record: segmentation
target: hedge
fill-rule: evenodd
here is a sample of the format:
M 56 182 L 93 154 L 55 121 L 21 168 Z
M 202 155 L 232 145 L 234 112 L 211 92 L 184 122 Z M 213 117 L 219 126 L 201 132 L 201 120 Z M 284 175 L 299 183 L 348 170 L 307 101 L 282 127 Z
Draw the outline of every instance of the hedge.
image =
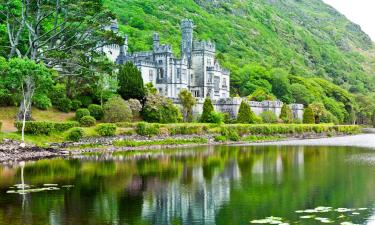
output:
M 96 126 L 95 131 L 101 136 L 114 136 L 116 134 L 117 126 L 114 124 L 100 124 Z
M 25 124 L 25 133 L 27 134 L 40 135 L 48 135 L 54 132 L 63 132 L 70 129 L 71 128 L 80 126 L 78 122 L 58 122 L 38 121 L 27 121 Z M 23 123 L 21 122 L 17 122 L 16 121 L 15 126 L 19 132 L 21 132 Z

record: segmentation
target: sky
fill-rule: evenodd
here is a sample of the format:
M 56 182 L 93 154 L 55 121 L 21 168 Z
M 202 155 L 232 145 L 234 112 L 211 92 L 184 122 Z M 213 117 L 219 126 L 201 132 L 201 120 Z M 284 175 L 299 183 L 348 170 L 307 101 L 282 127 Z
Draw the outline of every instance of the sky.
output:
M 326 3 L 332 6 L 347 17 L 347 18 L 355 23 L 359 24 L 364 32 L 365 32 L 371 37 L 374 42 L 375 40 L 375 0 L 322 0 Z

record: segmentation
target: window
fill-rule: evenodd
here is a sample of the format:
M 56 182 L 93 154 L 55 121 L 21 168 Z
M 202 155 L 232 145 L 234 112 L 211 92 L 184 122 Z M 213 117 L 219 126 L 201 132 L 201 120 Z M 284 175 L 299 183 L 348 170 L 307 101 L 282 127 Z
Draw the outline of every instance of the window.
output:
M 195 90 L 194 92 L 193 90 L 194 97 L 199 97 L 199 91 Z
M 220 78 L 217 76 L 215 76 L 214 79 L 214 87 L 215 91 L 219 91 L 220 89 Z
M 226 78 L 223 78 L 223 87 L 227 87 L 227 85 Z
M 212 65 L 212 60 L 211 59 L 207 59 L 207 65 L 210 66 Z
M 181 77 L 181 69 L 179 68 L 177 68 L 177 72 L 176 77 L 177 75 L 177 79 L 178 81 Z
M 183 78 L 181 79 L 185 81 L 186 79 L 187 70 L 186 69 L 182 69 L 181 76 Z
M 163 79 L 164 75 L 164 73 L 163 68 L 158 68 L 157 71 L 157 75 L 159 79 Z
M 163 60 L 159 60 L 158 63 L 159 65 L 163 64 Z
M 159 88 L 158 90 L 159 94 L 162 94 L 162 88 Z
M 149 72 L 149 82 L 153 82 L 153 70 L 150 69 Z
M 213 73 L 209 73 L 208 76 L 207 82 L 209 83 L 213 83 L 212 82 Z

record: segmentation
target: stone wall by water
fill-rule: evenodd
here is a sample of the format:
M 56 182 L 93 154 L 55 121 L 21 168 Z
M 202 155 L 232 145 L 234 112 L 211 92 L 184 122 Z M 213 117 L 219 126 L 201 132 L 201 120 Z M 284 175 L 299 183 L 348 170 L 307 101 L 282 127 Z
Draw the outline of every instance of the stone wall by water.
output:
M 252 110 L 256 115 L 260 115 L 263 111 L 271 111 L 275 113 L 278 117 L 281 113 L 281 109 L 284 103 L 280 101 L 262 101 L 264 102 L 249 101 L 243 98 L 225 98 L 227 99 L 212 100 L 213 105 L 216 111 L 219 111 L 224 113 L 228 113 L 232 118 L 236 118 L 239 110 L 240 105 L 242 101 L 246 101 L 250 106 Z M 303 119 L 303 114 L 304 106 L 301 104 L 291 104 L 289 105 L 292 110 L 294 117 L 299 119 Z M 204 98 L 198 98 L 196 106 L 193 109 L 193 114 L 196 116 L 202 114 L 203 110 Z M 182 107 L 180 103 L 179 99 L 173 99 L 174 104 L 175 104 L 181 108 Z

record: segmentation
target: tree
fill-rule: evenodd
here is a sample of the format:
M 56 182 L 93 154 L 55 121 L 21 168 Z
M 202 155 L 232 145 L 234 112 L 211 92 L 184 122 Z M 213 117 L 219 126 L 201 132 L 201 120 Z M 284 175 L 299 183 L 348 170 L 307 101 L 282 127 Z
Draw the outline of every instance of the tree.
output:
M 306 106 L 310 104 L 310 103 L 314 101 L 314 97 L 306 87 L 307 86 L 297 83 L 295 83 L 290 86 L 290 91 L 295 103 L 297 103 L 302 104 Z
M 311 104 L 310 103 L 309 108 L 311 108 L 312 109 L 315 120 L 315 123 L 318 124 L 320 123 L 320 118 L 325 114 L 326 110 L 326 109 L 323 103 L 315 102 Z
M 5 86 L 15 94 L 21 93 L 22 99 L 20 105 L 19 111 L 17 115 L 17 120 L 23 121 L 22 136 L 22 141 L 24 141 L 24 133 L 25 121 L 31 120 L 31 108 L 33 96 L 37 92 L 41 94 L 45 94 L 49 87 L 51 87 L 53 83 L 52 78 L 52 72 L 48 69 L 42 64 L 38 64 L 31 60 L 27 59 L 14 58 L 9 60 L 8 67 L 6 73 L 2 75 L 2 81 Z
M 306 107 L 308 108 L 305 108 L 303 116 L 303 123 L 308 124 L 315 124 L 315 120 L 313 111 L 310 107 Z
M 142 116 L 144 120 L 148 122 L 159 123 L 174 123 L 181 122 L 182 120 L 182 116 L 180 110 L 175 106 L 171 100 L 165 97 L 158 94 L 154 95 L 148 95 L 143 109 L 141 113 Z
M 255 123 L 255 119 L 256 115 L 255 114 L 252 110 L 250 106 L 244 101 L 242 101 L 240 105 L 240 106 L 237 117 L 237 123 L 250 124 Z
M 132 118 L 132 113 L 131 109 L 124 99 L 123 99 L 119 96 L 115 96 L 111 98 L 104 104 L 103 108 L 104 116 L 104 121 L 113 123 L 118 122 L 123 122 L 130 121 Z
M 204 123 L 210 123 L 211 121 L 211 114 L 214 110 L 215 112 L 211 99 L 209 98 L 205 98 L 205 100 L 203 106 L 203 111 L 201 116 L 200 121 Z
M 293 121 L 293 117 L 294 119 L 293 113 L 289 106 L 287 104 L 283 104 L 282 108 L 281 109 L 280 119 L 284 121 L 284 123 L 292 123 Z
M 291 95 L 290 86 L 290 82 L 288 78 L 288 74 L 285 70 L 281 69 L 273 69 L 271 72 L 271 77 L 272 93 L 279 99 L 285 103 L 291 103 L 292 98 Z
M 82 0 L 78 1 L 70 0 L 53 0 L 49 1 L 37 0 L 32 1 L 28 0 L 0 0 L 0 14 L 7 29 L 8 36 L 7 47 L 6 45 L 8 59 L 16 56 L 20 58 L 29 58 L 37 63 L 42 62 L 49 68 L 55 68 L 59 73 L 58 81 L 66 82 L 67 96 L 72 97 L 72 89 L 83 90 L 88 89 L 87 83 L 97 80 L 100 74 L 96 74 L 99 67 L 102 67 L 103 59 L 97 60 L 103 56 L 103 52 L 97 51 L 103 46 L 115 43 L 120 44 L 123 39 L 112 31 L 107 29 L 115 17 L 110 11 L 105 8 L 102 0 Z
M 270 101 L 276 100 L 275 96 L 273 96 L 273 95 L 262 88 L 257 88 L 249 97 L 248 95 L 248 100 L 251 101 L 259 101 L 272 100 Z
M 196 100 L 193 96 L 191 92 L 186 89 L 183 89 L 178 95 L 180 100 L 183 107 L 183 113 L 184 121 L 187 122 L 191 122 L 193 118 L 193 108 L 196 104 Z
M 154 87 L 153 83 L 150 82 L 146 84 L 145 87 L 145 92 L 146 96 L 152 95 L 156 95 L 158 92 L 156 88 Z
M 119 85 L 119 89 L 118 91 L 121 96 L 126 100 L 133 98 L 133 99 L 137 99 L 141 101 L 143 101 L 143 100 L 145 96 L 145 90 L 141 73 L 136 66 L 134 66 L 132 62 L 127 62 L 126 64 L 120 67 L 120 70 L 118 76 Z

